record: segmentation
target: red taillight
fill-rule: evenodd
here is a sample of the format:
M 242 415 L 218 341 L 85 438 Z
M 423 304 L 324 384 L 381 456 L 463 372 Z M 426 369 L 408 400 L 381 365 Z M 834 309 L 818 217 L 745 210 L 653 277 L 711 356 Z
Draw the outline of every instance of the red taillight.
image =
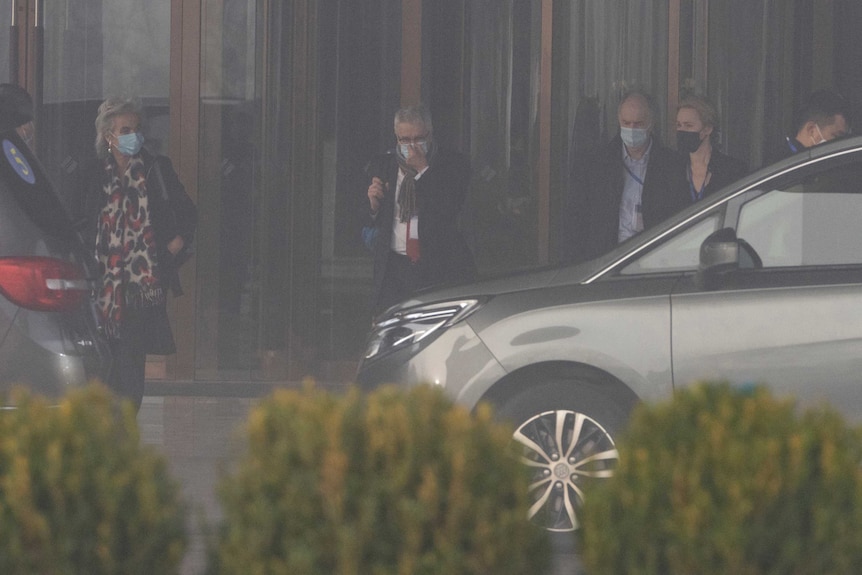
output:
M 88 285 L 80 269 L 70 262 L 48 257 L 9 257 L 0 259 L 0 293 L 17 305 L 28 309 L 40 311 L 63 311 L 72 309 L 80 305 L 88 290 Z

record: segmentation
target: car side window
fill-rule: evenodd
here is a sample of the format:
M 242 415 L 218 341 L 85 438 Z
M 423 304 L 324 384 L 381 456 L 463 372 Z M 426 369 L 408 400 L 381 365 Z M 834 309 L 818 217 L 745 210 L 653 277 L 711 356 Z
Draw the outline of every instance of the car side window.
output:
M 834 167 L 827 171 L 811 175 L 782 189 L 770 190 L 742 205 L 739 212 L 736 235 L 751 245 L 763 261 L 763 268 L 862 264 L 862 228 L 858 221 L 862 208 L 862 165 L 858 162 Z
M 692 271 L 698 269 L 700 248 L 703 241 L 718 228 L 719 213 L 715 212 L 673 236 L 651 251 L 624 267 L 620 273 L 624 275 L 671 272 Z

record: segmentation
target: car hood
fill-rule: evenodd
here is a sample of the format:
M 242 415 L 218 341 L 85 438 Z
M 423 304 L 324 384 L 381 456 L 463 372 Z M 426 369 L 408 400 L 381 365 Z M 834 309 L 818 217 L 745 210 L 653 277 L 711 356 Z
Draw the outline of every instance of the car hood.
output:
M 603 267 L 608 258 L 604 257 L 592 261 L 566 266 L 555 266 L 486 278 L 472 283 L 441 287 L 432 287 L 418 292 L 412 297 L 389 309 L 386 313 L 392 312 L 434 302 L 485 297 L 540 288 L 555 284 L 567 283 L 579 283 Z

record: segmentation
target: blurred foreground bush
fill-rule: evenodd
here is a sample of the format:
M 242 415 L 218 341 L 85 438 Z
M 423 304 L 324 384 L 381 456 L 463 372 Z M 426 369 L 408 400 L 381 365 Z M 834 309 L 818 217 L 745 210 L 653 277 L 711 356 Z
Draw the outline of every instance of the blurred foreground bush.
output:
M 775 400 L 764 387 L 742 394 L 725 385 L 702 384 L 680 391 L 669 403 L 639 406 L 619 444 L 620 461 L 614 477 L 589 493 L 583 509 L 582 552 L 589 575 L 714 574 L 757 575 L 858 574 L 862 565 L 862 449 L 859 430 L 850 428 L 834 411 L 822 409 L 800 412 L 792 402 Z
M 106 388 L 95 386 L 72 392 L 58 404 L 19 389 L 10 397 L 16 408 L 0 412 L 0 574 L 31 574 L 144 575 L 178 573 L 186 543 L 184 509 L 178 500 L 178 487 L 169 479 L 164 462 L 157 455 L 140 445 L 135 415 L 129 404 L 120 410 Z
M 277 392 L 250 413 L 247 427 L 248 452 L 231 475 L 224 476 L 219 487 L 224 516 L 221 530 L 211 552 L 211 572 L 228 574 L 270 573 L 362 575 L 385 574 L 517 574 L 545 572 L 549 557 L 546 534 L 529 523 L 526 477 L 521 465 L 507 451 L 512 431 L 493 422 L 489 411 L 483 408 L 475 415 L 451 404 L 437 388 L 421 386 L 407 393 L 388 386 L 366 396 L 354 390 L 341 397 L 312 389 Z

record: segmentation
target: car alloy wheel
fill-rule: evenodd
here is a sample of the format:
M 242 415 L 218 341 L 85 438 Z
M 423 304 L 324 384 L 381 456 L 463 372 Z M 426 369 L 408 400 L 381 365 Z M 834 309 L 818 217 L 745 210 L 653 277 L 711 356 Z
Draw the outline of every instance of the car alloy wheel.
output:
M 578 513 L 584 499 L 584 491 L 590 483 L 611 477 L 618 458 L 618 453 L 611 435 L 596 421 L 583 413 L 567 410 L 554 410 L 540 413 L 528 419 L 518 426 L 513 435 L 513 444 L 519 458 L 530 470 L 530 485 L 531 505 L 528 516 L 532 522 L 551 531 L 571 531 L 579 528 Z

